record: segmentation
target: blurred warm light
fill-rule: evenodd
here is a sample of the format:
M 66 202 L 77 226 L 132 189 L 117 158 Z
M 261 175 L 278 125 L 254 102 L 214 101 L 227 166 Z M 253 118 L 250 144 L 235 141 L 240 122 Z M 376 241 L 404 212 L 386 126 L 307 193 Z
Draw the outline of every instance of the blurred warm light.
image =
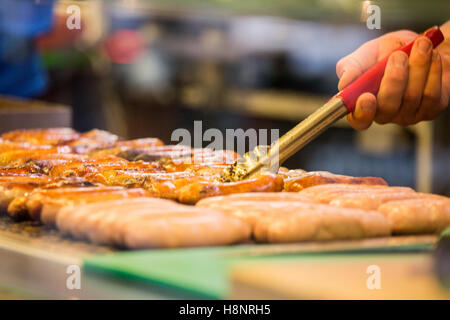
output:
M 112 62 L 123 64 L 129 64 L 134 62 L 140 55 L 143 51 L 145 46 L 144 40 L 136 30 L 122 29 L 114 33 L 106 40 L 105 45 L 105 50 L 107 55 Z
M 138 1 L 139 0 L 123 0 L 123 4 L 129 9 L 135 9 L 137 5 Z

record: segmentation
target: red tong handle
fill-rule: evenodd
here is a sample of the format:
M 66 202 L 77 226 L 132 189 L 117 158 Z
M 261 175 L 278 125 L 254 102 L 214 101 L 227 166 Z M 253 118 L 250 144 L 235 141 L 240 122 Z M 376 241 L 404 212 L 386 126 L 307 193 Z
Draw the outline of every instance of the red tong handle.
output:
M 357 99 L 362 93 L 368 92 L 377 95 L 384 73 L 386 65 L 390 55 L 390 54 L 384 58 L 364 73 L 344 89 L 336 95 L 343 100 L 343 101 L 350 114 L 355 108 Z M 422 34 L 430 39 L 433 45 L 433 48 L 440 44 L 445 39 L 439 28 L 436 26 L 429 29 Z M 394 52 L 400 50 L 404 52 L 409 56 L 415 40 L 402 47 L 393 51 Z

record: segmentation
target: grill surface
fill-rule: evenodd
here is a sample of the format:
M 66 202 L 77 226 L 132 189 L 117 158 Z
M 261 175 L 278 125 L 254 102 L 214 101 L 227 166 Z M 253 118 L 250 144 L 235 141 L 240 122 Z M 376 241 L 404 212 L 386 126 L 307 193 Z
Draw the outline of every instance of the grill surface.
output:
M 50 252 L 62 254 L 75 257 L 82 257 L 89 254 L 111 252 L 116 250 L 109 247 L 96 245 L 64 236 L 57 230 L 42 225 L 38 222 L 32 221 L 14 222 L 9 216 L 1 215 L 0 218 L 0 241 L 5 240 L 18 243 Z

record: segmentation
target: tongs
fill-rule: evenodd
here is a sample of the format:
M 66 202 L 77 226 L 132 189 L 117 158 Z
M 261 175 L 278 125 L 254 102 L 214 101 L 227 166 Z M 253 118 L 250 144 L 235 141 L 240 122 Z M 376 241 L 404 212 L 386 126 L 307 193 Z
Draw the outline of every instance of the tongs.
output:
M 338 93 L 325 104 L 289 131 L 270 146 L 258 146 L 253 150 L 245 154 L 244 157 L 238 160 L 230 167 L 224 170 L 221 177 L 222 181 L 238 181 L 249 178 L 262 171 L 276 172 L 281 164 L 290 157 L 301 149 L 337 121 L 355 109 L 357 99 L 362 93 L 369 92 L 376 95 L 378 92 L 390 54 L 369 69 L 344 89 Z M 439 28 L 436 26 L 429 29 L 422 34 L 430 39 L 434 47 L 440 44 L 445 38 Z M 394 51 L 400 50 L 409 55 L 415 40 Z

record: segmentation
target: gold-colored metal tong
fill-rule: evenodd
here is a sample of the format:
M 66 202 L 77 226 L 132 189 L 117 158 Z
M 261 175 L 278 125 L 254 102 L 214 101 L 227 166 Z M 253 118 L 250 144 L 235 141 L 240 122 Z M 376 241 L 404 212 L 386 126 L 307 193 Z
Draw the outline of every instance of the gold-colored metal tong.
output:
M 245 154 L 244 157 L 236 161 L 231 167 L 226 169 L 222 174 L 222 181 L 239 181 L 243 179 L 249 178 L 261 171 L 266 171 L 277 172 L 280 165 L 286 160 L 306 145 L 335 122 L 347 114 L 348 111 L 341 98 L 334 98 L 317 110 L 307 118 L 285 134 L 269 147 L 265 146 L 258 146 L 252 151 Z

